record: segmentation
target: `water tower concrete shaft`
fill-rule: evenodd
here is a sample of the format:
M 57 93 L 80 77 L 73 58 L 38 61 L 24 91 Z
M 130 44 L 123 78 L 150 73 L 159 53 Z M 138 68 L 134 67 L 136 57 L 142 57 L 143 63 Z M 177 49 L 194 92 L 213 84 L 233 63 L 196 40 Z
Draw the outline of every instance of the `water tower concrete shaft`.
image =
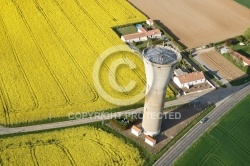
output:
M 145 100 L 143 117 L 142 126 L 143 130 L 146 135 L 154 136 L 159 134 L 161 129 L 162 117 L 166 95 L 166 89 L 170 79 L 172 76 L 175 67 L 177 63 L 181 56 L 177 51 L 171 48 L 155 47 L 148 47 L 143 52 L 143 57 L 146 75 L 147 83 Z

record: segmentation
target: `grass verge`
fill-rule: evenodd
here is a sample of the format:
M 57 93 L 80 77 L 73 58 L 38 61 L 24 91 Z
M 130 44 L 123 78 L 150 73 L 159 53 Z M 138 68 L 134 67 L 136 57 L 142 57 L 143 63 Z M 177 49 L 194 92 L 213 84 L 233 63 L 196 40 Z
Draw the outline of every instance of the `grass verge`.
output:
M 188 125 L 175 136 L 161 151 L 155 155 L 153 155 L 149 162 L 144 165 L 146 166 L 150 166 L 154 164 L 152 163 L 154 163 L 167 151 L 183 136 L 195 125 L 205 116 L 215 108 L 215 104 L 211 104 L 213 105 L 210 105 L 204 110 L 202 112 L 199 116 Z
M 250 145 L 249 138 L 249 132 L 248 132 L 250 125 L 249 116 L 250 114 L 249 109 L 250 95 L 248 95 L 231 109 L 216 123 L 215 127 L 206 133 L 195 142 L 173 165 L 186 165 L 187 162 L 190 165 L 240 165 L 249 165 L 250 161 L 249 154 Z M 220 160 L 214 160 L 218 158 Z

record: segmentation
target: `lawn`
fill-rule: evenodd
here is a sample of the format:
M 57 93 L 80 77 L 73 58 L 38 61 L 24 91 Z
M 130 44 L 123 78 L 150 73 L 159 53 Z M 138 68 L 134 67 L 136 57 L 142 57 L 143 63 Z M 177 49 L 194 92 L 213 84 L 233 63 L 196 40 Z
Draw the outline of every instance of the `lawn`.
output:
M 250 116 L 250 104 L 249 106 L 250 99 L 250 95 L 249 95 L 239 103 L 227 114 L 222 118 L 218 124 L 212 130 L 205 134 L 188 149 L 174 164 L 176 166 L 180 166 L 188 164 L 189 165 L 249 165 L 250 161 L 249 154 L 250 156 L 250 132 L 249 134 L 250 122 L 249 120 Z
M 247 7 L 248 8 L 250 8 L 250 1 L 248 0 L 234 0 L 237 2 Z
M 115 32 L 117 32 L 119 36 L 125 35 L 129 34 L 136 33 L 138 32 L 136 27 L 134 26 L 136 25 L 129 25 L 127 26 L 114 28 Z

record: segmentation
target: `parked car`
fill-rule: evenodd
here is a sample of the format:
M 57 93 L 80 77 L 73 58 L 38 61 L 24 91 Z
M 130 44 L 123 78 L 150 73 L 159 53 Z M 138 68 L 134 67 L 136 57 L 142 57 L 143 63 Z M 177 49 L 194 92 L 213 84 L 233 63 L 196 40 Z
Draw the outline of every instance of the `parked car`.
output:
M 201 118 L 200 123 L 205 123 L 209 118 L 206 117 L 202 119 Z

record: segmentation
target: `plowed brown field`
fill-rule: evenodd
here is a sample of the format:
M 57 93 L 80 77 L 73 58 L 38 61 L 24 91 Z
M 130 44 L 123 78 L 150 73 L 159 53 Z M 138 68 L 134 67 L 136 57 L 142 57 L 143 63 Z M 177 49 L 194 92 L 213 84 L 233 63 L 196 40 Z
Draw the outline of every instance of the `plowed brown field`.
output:
M 190 48 L 201 46 L 207 44 L 211 42 L 216 42 L 232 37 L 242 34 L 250 25 L 250 10 L 247 8 L 237 3 L 232 0 L 142 0 L 129 0 L 131 3 L 147 15 L 153 19 L 161 21 L 166 27 L 172 31 L 172 33 L 176 35 L 183 44 Z
M 229 61 L 221 55 L 217 51 L 213 49 L 213 50 L 206 52 L 204 52 L 198 55 L 210 66 L 210 67 L 217 71 L 219 75 L 228 80 L 232 80 L 240 77 L 244 75 L 244 74 L 240 69 L 235 66 Z

